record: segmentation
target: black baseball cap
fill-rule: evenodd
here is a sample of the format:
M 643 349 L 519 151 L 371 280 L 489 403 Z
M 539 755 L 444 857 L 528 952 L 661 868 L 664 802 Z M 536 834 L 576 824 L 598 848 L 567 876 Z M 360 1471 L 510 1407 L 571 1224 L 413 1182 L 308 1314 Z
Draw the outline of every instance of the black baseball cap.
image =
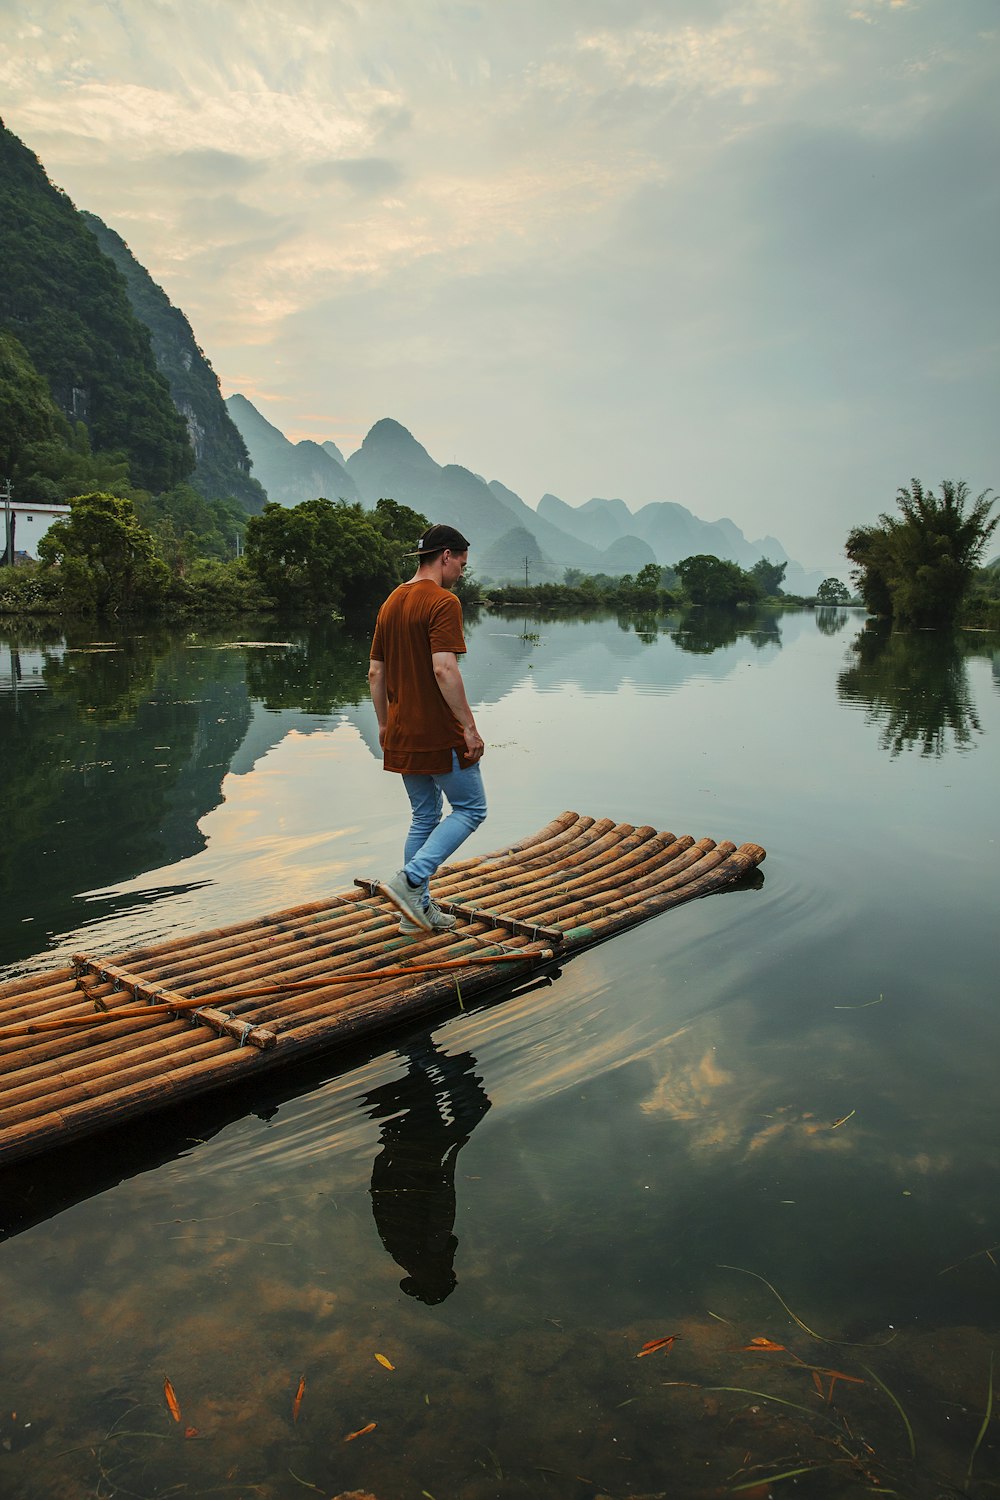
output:
M 439 553 L 446 549 L 459 553 L 468 551 L 470 545 L 466 538 L 456 529 L 446 524 L 435 524 L 420 538 L 415 548 L 407 554 L 424 558 Z

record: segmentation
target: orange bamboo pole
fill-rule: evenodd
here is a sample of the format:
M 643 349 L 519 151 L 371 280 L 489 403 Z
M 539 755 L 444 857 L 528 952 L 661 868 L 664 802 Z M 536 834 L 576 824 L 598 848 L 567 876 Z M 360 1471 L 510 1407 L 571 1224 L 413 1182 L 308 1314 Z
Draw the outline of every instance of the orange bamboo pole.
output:
M 495 954 L 488 957 L 466 956 L 430 964 L 385 968 L 380 970 L 327 976 L 323 979 L 263 985 L 206 997 L 185 998 L 177 996 L 171 1000 L 99 1011 L 26 1023 L 22 1029 L 0 1028 L 0 1040 L 15 1035 L 33 1034 L 77 1026 L 186 1012 L 208 1012 L 210 1001 L 226 1003 L 236 1000 L 263 998 L 364 982 L 380 983 L 390 978 L 407 977 L 417 974 L 470 967 L 481 964 L 494 965 L 534 958 L 544 962 L 554 956 L 552 949 L 523 950 L 515 954 Z M 247 1032 L 247 1040 L 251 1040 L 252 1033 Z

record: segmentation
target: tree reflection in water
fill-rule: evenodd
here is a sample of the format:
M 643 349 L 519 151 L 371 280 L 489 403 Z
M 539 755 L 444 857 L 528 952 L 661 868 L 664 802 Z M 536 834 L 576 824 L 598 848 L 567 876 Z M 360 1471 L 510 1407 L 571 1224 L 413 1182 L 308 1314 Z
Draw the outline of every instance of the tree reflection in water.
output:
M 814 615 L 817 628 L 822 634 L 830 636 L 836 635 L 848 622 L 851 617 L 851 612 L 844 608 L 835 606 L 818 606 L 815 610 Z
M 456 1210 L 454 1175 L 457 1155 L 492 1104 L 474 1070 L 477 1061 L 470 1053 L 445 1054 L 428 1038 L 420 1038 L 405 1050 L 407 1074 L 370 1092 L 359 1102 L 372 1118 L 383 1121 L 380 1132 L 381 1151 L 372 1165 L 371 1192 L 373 1215 L 382 1242 L 395 1262 L 409 1273 L 399 1284 L 404 1292 L 431 1306 L 446 1299 L 457 1284 L 453 1261 L 458 1242 L 453 1232 Z
M 773 612 L 753 610 L 703 607 L 685 612 L 677 629 L 670 632 L 671 639 L 680 649 L 688 653 L 705 655 L 732 644 L 745 636 L 758 649 L 771 645 L 781 646 L 781 634 L 778 618 Z
M 355 705 L 368 699 L 368 650 L 371 637 L 349 632 L 337 622 L 331 620 L 313 625 L 307 632 L 297 632 L 285 651 L 249 653 L 246 664 L 248 694 L 270 710 L 290 708 L 304 713 L 328 715 L 348 704 Z
M 966 656 L 976 652 L 959 634 L 947 631 L 891 632 L 883 628 L 869 628 L 859 634 L 851 648 L 856 660 L 838 676 L 838 697 L 864 707 L 867 722 L 879 725 L 879 745 L 893 756 L 918 747 L 922 756 L 940 757 L 950 749 L 974 748 L 974 736 L 982 732 L 965 665 Z

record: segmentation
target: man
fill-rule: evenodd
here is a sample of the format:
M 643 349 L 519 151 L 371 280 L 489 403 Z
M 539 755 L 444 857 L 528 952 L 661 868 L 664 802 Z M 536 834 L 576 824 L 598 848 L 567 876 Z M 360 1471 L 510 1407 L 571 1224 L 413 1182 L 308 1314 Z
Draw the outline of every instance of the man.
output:
M 479 765 L 485 747 L 469 706 L 457 659 L 466 650 L 461 605 L 451 591 L 466 569 L 469 543 L 454 527 L 439 524 L 431 526 L 416 546 L 417 570 L 412 578 L 395 589 L 379 610 L 370 656 L 369 686 L 377 717 L 385 770 L 400 773 L 412 807 L 411 825 L 404 847 L 404 868 L 378 887 L 400 912 L 402 933 L 446 931 L 455 926 L 455 918 L 441 911 L 430 898 L 429 881 L 437 869 L 486 818 L 486 802 Z M 442 820 L 443 798 L 450 804 L 450 814 Z

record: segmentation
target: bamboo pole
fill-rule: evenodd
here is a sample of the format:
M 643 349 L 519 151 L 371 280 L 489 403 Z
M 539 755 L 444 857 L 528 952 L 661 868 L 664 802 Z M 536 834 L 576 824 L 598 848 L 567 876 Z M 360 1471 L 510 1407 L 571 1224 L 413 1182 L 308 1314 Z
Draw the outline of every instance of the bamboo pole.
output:
M 81 1025 L 100 1024 L 128 1019 L 188 1013 L 195 1019 L 214 1014 L 229 1022 L 234 1018 L 210 1010 L 210 1002 L 280 997 L 290 994 L 367 981 L 380 983 L 392 978 L 408 978 L 417 974 L 470 967 L 479 964 L 501 964 L 533 956 L 527 949 L 515 954 L 495 954 L 489 957 L 469 956 L 427 964 L 389 967 L 379 970 L 326 976 L 322 979 L 266 984 L 207 997 L 185 998 L 178 995 L 166 1000 L 152 998 L 146 1003 L 30 1022 L 21 1029 L 0 1028 L 0 1040 L 15 1035 L 33 1034 Z M 136 991 L 156 997 L 165 993 L 154 988 L 147 989 L 136 981 Z M 536 956 L 542 961 L 553 957 L 553 949 L 540 949 Z M 258 1045 L 274 1045 L 274 1036 Z M 252 1029 L 246 1032 L 246 1041 L 253 1041 Z

